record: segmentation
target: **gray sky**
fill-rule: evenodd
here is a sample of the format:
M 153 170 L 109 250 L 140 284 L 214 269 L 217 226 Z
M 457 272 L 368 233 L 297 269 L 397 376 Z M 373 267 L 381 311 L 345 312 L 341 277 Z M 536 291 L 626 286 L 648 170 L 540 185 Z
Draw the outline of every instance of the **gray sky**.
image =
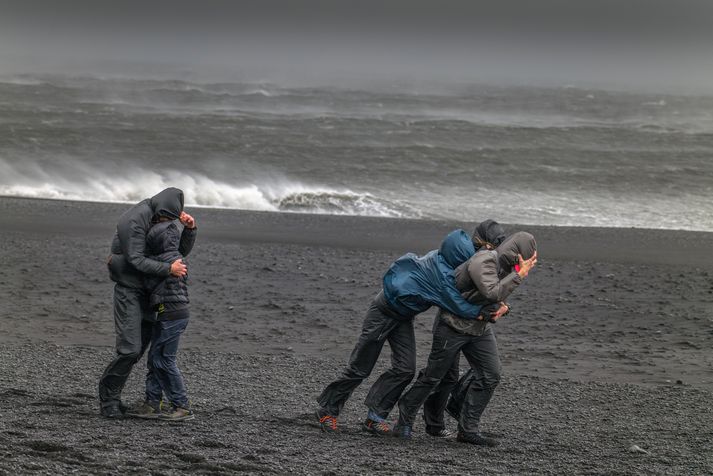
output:
M 131 63 L 144 73 L 184 74 L 204 80 L 246 79 L 259 80 L 325 82 L 348 79 L 480 81 L 504 78 L 520 82 L 551 81 L 559 82 L 586 81 L 671 88 L 711 88 L 713 63 L 713 2 L 702 0 L 619 0 L 504 0 L 487 2 L 447 0 L 426 2 L 416 0 L 352 1 L 339 0 L 261 1 L 214 0 L 194 1 L 17 0 L 0 2 L 0 74 L 39 71 L 75 72 L 129 71 L 120 65 Z

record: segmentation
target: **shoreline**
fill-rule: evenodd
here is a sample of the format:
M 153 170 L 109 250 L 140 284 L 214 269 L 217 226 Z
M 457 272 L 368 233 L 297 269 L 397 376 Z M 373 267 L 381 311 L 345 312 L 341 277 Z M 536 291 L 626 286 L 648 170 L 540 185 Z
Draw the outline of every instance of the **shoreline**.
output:
M 389 454 L 390 470 L 419 474 L 508 473 L 542 473 L 546 470 L 560 474 L 615 473 L 712 472 L 706 424 L 713 383 L 713 274 L 710 270 L 713 233 L 626 229 L 523 227 L 536 235 L 541 262 L 509 300 L 514 310 L 495 325 L 504 378 L 483 418 L 484 429 L 504 438 L 501 448 L 482 450 L 426 436 L 419 417 L 412 442 L 371 437 L 360 430 L 364 397 L 378 374 L 388 366 L 390 350 L 386 346 L 374 372 L 355 392 L 340 417 L 341 434 L 323 435 L 314 422 L 315 396 L 342 370 L 357 338 L 368 303 L 380 289 L 383 273 L 392 261 L 408 251 L 421 253 L 437 247 L 445 234 L 464 223 L 323 215 L 194 209 L 199 231 L 195 249 L 189 257 L 191 320 L 178 357 L 198 418 L 180 429 L 136 420 L 108 422 L 97 415 L 96 381 L 113 354 L 112 284 L 104 266 L 115 224 L 127 205 L 0 198 L 0 393 L 9 417 L 0 421 L 0 472 L 58 474 L 74 471 L 83 474 L 147 473 L 328 472 L 337 466 L 343 474 L 362 474 L 373 468 L 372 455 Z M 424 367 L 431 346 L 434 309 L 414 319 L 418 370 Z M 127 400 L 141 399 L 145 361 L 135 366 L 124 395 Z M 165 444 L 168 430 L 191 436 Z M 650 455 L 627 452 L 633 443 L 649 451 Z M 454 430 L 456 423 L 447 417 L 447 426 Z M 510 232 L 522 227 L 506 225 Z

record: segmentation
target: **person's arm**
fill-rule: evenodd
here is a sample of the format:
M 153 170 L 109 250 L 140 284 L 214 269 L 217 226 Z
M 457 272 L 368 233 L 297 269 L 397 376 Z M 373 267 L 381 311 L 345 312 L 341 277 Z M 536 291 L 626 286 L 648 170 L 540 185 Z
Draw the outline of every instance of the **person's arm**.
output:
M 497 257 L 492 253 L 487 252 L 476 255 L 472 258 L 468 265 L 468 272 L 472 281 L 484 298 L 491 302 L 497 302 L 504 301 L 523 280 L 518 273 L 514 271 L 510 273 L 501 280 L 498 275 L 497 262 Z
M 466 319 L 475 319 L 480 315 L 482 307 L 471 303 L 466 300 L 457 289 L 453 273 L 451 273 L 445 281 L 444 285 L 441 290 L 442 303 L 436 303 L 451 313 Z
M 129 234 L 127 243 L 122 243 L 122 250 L 130 264 L 139 271 L 145 274 L 166 277 L 171 273 L 171 264 L 151 259 L 146 257 L 146 232 L 141 225 L 136 220 L 132 220 L 129 224 Z
M 195 220 L 192 216 L 184 212 L 183 212 L 180 217 L 181 222 L 184 226 L 180 239 L 179 251 L 182 256 L 188 256 L 192 250 L 195 242 L 197 231 Z

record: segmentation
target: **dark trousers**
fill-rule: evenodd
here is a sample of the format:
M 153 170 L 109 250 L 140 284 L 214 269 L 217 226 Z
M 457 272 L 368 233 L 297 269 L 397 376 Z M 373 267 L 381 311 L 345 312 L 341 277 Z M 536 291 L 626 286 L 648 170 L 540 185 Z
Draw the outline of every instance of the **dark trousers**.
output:
M 476 378 L 471 381 L 460 413 L 459 430 L 466 432 L 477 432 L 480 417 L 500 379 L 500 364 L 495 336 L 490 325 L 481 336 L 473 336 L 456 332 L 446 324 L 439 321 L 436 325 L 432 347 L 426 368 L 421 371 L 415 383 L 402 397 L 399 402 L 399 424 L 413 426 L 416 415 L 419 409 L 430 396 L 440 395 L 439 408 L 445 408 L 447 400 L 438 390 L 438 385 L 449 372 L 453 373 L 453 364 L 459 353 L 463 352 L 471 367 Z
M 146 378 L 146 401 L 158 403 L 162 400 L 162 393 L 173 406 L 185 409 L 189 408 L 189 403 L 183 377 L 176 363 L 176 357 L 178 350 L 180 337 L 187 327 L 189 318 L 156 322 L 153 328 L 153 335 L 151 341 L 151 348 L 148 355 L 147 362 L 148 372 Z
M 99 397 L 103 408 L 120 402 L 122 390 L 134 365 L 141 357 L 147 348 L 151 338 L 153 322 L 155 313 L 150 310 L 148 294 L 144 290 L 125 287 L 116 283 L 114 290 L 114 315 L 116 338 L 116 356 L 106 368 L 99 381 Z
M 373 385 L 366 398 L 365 403 L 370 410 L 385 418 L 393 408 L 403 391 L 411 381 L 415 373 L 415 338 L 412 318 L 402 319 L 391 317 L 389 311 L 384 308 L 384 301 L 381 293 L 372 303 L 365 317 L 361 334 L 346 367 L 339 378 L 326 387 L 317 400 L 325 414 L 337 416 L 356 387 L 370 375 L 386 341 L 388 341 L 392 352 L 391 359 L 392 367 L 381 375 Z

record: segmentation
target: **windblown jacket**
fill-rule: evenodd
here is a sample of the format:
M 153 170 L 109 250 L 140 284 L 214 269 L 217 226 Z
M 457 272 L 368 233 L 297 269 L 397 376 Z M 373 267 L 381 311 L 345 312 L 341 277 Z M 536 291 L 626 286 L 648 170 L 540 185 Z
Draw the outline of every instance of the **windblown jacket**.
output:
M 112 244 L 108 265 L 111 279 L 123 286 L 140 289 L 144 287 L 144 276 L 151 275 L 165 277 L 170 274 L 170 263 L 159 261 L 149 258 L 146 252 L 146 240 L 147 234 L 157 216 L 165 216 L 176 220 L 183 210 L 184 200 L 182 191 L 175 188 L 168 188 L 153 197 L 142 201 L 127 211 L 120 217 Z
M 434 304 L 466 319 L 474 319 L 480 314 L 480 306 L 469 303 L 456 288 L 454 269 L 470 258 L 475 251 L 471 238 L 462 230 L 455 230 L 446 237 L 439 250 L 434 250 L 421 257 L 409 252 L 395 261 L 383 277 L 383 288 L 384 296 L 390 307 L 402 316 L 411 317 L 425 311 Z
M 524 259 L 529 259 L 534 254 L 536 247 L 535 239 L 531 234 L 524 232 L 517 232 L 506 239 L 494 250 L 481 249 L 470 259 L 455 270 L 455 279 L 457 288 L 462 292 L 462 296 L 470 302 L 482 306 L 486 306 L 504 301 L 523 280 L 514 269 L 514 265 L 518 263 L 518 254 L 522 255 Z M 474 333 L 479 336 L 486 324 L 476 325 L 469 321 L 465 321 L 447 310 L 442 309 L 438 316 L 454 329 L 464 333 Z

